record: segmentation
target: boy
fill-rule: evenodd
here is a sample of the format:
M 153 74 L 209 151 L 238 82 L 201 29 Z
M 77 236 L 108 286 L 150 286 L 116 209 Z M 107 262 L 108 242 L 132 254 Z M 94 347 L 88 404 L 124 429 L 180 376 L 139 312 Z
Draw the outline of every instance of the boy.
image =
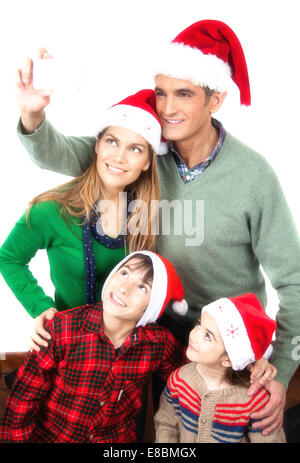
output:
M 168 330 L 154 323 L 171 299 L 177 300 L 177 307 L 186 310 L 182 285 L 171 263 L 153 252 L 144 251 L 130 254 L 117 265 L 108 276 L 102 291 L 102 303 L 87 305 L 58 313 L 47 325 L 52 340 L 38 352 L 29 353 L 19 370 L 16 382 L 8 398 L 3 422 L 0 428 L 0 442 L 54 442 L 58 443 L 85 442 L 134 442 L 136 438 L 136 426 L 135 419 L 142 405 L 142 392 L 151 373 L 157 370 L 165 380 L 174 369 L 186 361 L 183 348 Z

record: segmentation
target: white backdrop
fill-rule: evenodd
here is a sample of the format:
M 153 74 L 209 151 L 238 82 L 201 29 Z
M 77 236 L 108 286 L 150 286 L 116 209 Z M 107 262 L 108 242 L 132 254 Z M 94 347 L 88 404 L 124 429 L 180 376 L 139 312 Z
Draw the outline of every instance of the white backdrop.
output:
M 11 0 L 2 4 L 0 22 L 1 66 L 0 79 L 1 165 L 1 213 L 0 244 L 4 241 L 7 235 L 25 209 L 30 199 L 40 192 L 65 181 L 66 177 L 40 169 L 32 163 L 17 138 L 15 131 L 18 115 L 15 99 L 15 71 L 26 56 L 34 56 L 36 49 L 41 46 L 47 47 L 57 58 L 69 57 L 81 67 L 81 88 L 74 91 L 74 83 L 78 78 L 78 72 L 69 86 L 57 90 L 47 113 L 50 120 L 66 134 L 89 135 L 97 132 L 97 113 L 103 108 L 142 88 L 153 86 L 149 63 L 161 43 L 169 41 L 187 26 L 201 19 L 217 19 L 226 22 L 237 34 L 243 46 L 249 70 L 253 105 L 249 108 L 240 108 L 237 89 L 233 88 L 218 116 L 227 130 L 264 155 L 277 172 L 299 229 L 300 225 L 300 211 L 298 206 L 300 154 L 298 135 L 299 93 L 300 72 L 298 62 L 299 36 L 298 31 L 298 0 L 254 0 L 212 0 L 167 0 L 147 2 L 143 0 L 97 0 Z M 32 320 L 15 298 L 0 275 L 0 352 L 27 350 L 32 324 Z M 32 262 L 31 269 L 48 294 L 53 294 L 45 252 L 40 252 Z M 276 313 L 277 297 L 270 287 L 268 313 Z

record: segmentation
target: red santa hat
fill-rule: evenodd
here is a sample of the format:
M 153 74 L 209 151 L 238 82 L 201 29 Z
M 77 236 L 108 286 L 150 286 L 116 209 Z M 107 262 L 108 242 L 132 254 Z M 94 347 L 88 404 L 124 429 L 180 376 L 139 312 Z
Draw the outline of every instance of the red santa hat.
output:
M 129 96 L 123 100 L 107 109 L 102 115 L 99 130 L 103 130 L 109 126 L 118 126 L 126 128 L 140 134 L 153 148 L 156 154 L 166 154 L 168 150 L 167 147 L 167 143 L 162 141 L 162 130 L 161 123 L 155 111 L 155 92 L 150 89 L 145 89 Z
M 247 66 L 242 47 L 237 37 L 230 27 L 221 21 L 211 20 L 203 20 L 193 24 L 179 34 L 175 38 L 161 53 L 161 59 L 155 70 L 155 75 L 161 74 L 180 79 L 189 81 L 194 85 L 203 87 L 206 86 L 213 90 L 222 92 L 227 90 L 231 78 L 240 90 L 240 100 L 243 105 L 251 105 L 250 87 Z
M 168 303 L 173 300 L 172 308 L 178 315 L 183 315 L 187 312 L 188 306 L 184 298 L 184 291 L 182 285 L 174 267 L 170 261 L 158 254 L 148 251 L 138 251 L 132 253 L 123 259 L 109 274 L 102 288 L 102 299 L 105 286 L 110 279 L 127 260 L 138 254 L 143 254 L 149 256 L 151 259 L 153 267 L 153 274 L 152 289 L 149 303 L 140 320 L 138 321 L 137 326 L 144 326 L 148 323 L 154 323 L 163 313 Z
M 202 313 L 207 312 L 215 319 L 224 343 L 226 351 L 232 364 L 233 370 L 242 370 L 248 365 L 263 357 L 269 358 L 272 352 L 271 340 L 276 327 L 276 322 L 267 315 L 255 295 L 250 292 L 241 296 L 230 298 L 222 298 L 202 308 Z

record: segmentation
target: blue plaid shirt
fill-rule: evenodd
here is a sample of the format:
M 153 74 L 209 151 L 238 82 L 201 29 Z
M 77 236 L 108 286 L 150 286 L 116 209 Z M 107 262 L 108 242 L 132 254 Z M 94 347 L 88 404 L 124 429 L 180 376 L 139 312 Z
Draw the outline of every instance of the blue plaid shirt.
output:
M 201 162 L 189 169 L 188 167 L 182 159 L 174 144 L 171 142 L 168 143 L 171 150 L 174 156 L 175 161 L 181 177 L 184 183 L 188 183 L 192 181 L 210 165 L 214 161 L 222 146 L 226 135 L 226 131 L 220 122 L 212 118 L 212 124 L 219 132 L 219 138 L 217 143 L 215 147 L 212 152 L 206 160 Z

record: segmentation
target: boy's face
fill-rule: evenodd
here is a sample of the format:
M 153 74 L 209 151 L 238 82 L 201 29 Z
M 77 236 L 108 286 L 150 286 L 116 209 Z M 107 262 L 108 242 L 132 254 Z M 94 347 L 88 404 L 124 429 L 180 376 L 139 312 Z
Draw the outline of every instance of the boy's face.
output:
M 145 273 L 145 268 L 135 269 L 136 265 L 140 262 L 138 258 L 132 258 L 127 264 L 127 262 L 111 277 L 106 286 L 103 293 L 103 311 L 116 318 L 126 321 L 138 321 L 147 307 L 150 299 L 152 287 L 152 281 L 145 282 L 143 278 Z
M 206 312 L 202 314 L 200 319 L 194 329 L 190 332 L 188 348 L 186 354 L 189 360 L 206 365 L 210 365 L 213 366 L 221 364 L 221 362 L 226 355 L 225 347 L 217 325 L 213 317 L 208 313 Z

